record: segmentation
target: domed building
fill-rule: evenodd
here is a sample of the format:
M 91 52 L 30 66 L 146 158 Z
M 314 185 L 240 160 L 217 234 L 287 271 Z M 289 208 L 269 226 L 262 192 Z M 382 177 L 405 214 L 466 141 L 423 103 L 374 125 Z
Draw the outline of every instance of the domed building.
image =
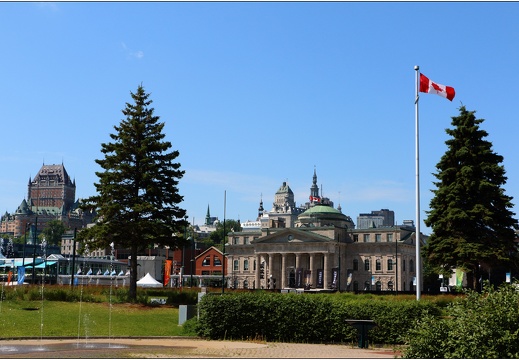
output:
M 309 202 L 300 207 L 296 206 L 293 192 L 285 181 L 275 194 L 275 201 L 270 212 L 264 211 L 261 201 L 258 220 L 261 224 L 261 228 L 228 233 L 228 240 L 225 248 L 227 255 L 226 263 L 228 286 L 233 288 L 268 289 L 279 289 L 286 291 L 297 289 L 312 291 L 330 290 L 349 291 L 413 291 L 415 251 L 415 226 L 397 225 L 365 229 L 355 229 L 355 225 L 350 217 L 342 213 L 340 205 L 336 210 L 329 198 L 321 198 L 317 184 L 317 177 L 314 169 L 313 184 L 310 190 Z

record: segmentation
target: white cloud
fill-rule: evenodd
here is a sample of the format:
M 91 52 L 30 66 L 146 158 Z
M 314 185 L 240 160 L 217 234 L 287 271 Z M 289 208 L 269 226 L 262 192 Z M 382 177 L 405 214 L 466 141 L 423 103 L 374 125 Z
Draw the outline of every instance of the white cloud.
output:
M 144 52 L 140 50 L 135 51 L 129 48 L 128 47 L 123 41 L 121 44 L 121 45 L 128 58 L 133 58 L 142 59 L 144 56 Z

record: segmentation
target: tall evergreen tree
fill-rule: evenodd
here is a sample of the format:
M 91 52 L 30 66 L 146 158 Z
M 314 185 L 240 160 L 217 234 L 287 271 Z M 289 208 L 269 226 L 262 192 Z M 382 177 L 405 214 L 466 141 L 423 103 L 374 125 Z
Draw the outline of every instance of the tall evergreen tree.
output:
M 467 272 L 468 287 L 475 288 L 480 266 L 489 269 L 493 267 L 507 264 L 516 250 L 514 242 L 515 236 L 514 230 L 518 225 L 512 210 L 512 197 L 506 195 L 502 187 L 506 183 L 505 170 L 502 165 L 503 157 L 492 151 L 492 143 L 484 139 L 489 134 L 478 126 L 485 120 L 475 118 L 475 111 L 468 111 L 462 105 L 459 116 L 451 118 L 453 129 L 445 129 L 452 138 L 446 141 L 448 149 L 436 166 L 438 172 L 433 175 L 439 180 L 435 184 L 434 196 L 430 203 L 430 209 L 425 224 L 432 228 L 432 234 L 423 250 L 430 263 L 444 271 L 459 268 Z
M 117 247 L 122 247 L 131 250 L 129 297 L 133 302 L 136 298 L 137 266 L 137 254 L 149 246 L 155 244 L 176 247 L 181 241 L 177 234 L 181 233 L 187 224 L 184 218 L 186 211 L 177 206 L 184 198 L 179 194 L 177 186 L 184 173 L 180 168 L 180 163 L 174 162 L 180 152 L 170 150 L 172 144 L 164 139 L 163 129 L 164 125 L 154 113 L 149 96 L 141 85 L 135 94 L 130 93 L 134 103 L 127 103 L 122 113 L 127 117 L 114 127 L 116 134 L 109 134 L 113 142 L 101 144 L 101 151 L 106 157 L 96 161 L 104 171 L 95 172 L 100 182 L 95 184 L 98 194 L 85 200 L 84 208 L 96 209 L 98 217 L 94 226 L 80 232 L 78 238 L 92 243 L 89 247 L 107 247 L 112 243 Z

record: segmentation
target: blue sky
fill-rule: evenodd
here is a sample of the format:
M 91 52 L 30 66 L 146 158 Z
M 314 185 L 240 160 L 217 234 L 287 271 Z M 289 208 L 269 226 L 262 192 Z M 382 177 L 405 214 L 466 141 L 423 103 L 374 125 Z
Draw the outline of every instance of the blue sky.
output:
M 436 95 L 424 94 L 420 97 L 420 172 L 422 221 L 432 195 L 435 167 L 446 150 L 446 130 L 462 104 L 485 120 L 481 127 L 488 132 L 494 151 L 503 156 L 508 179 L 504 190 L 519 205 L 519 171 L 514 149 L 518 132 L 516 85 L 519 81 L 517 35 L 519 31 L 519 3 L 365 2 L 219 2 L 0 3 L 0 96 L 2 137 L 0 159 L 0 212 L 14 212 L 27 193 L 27 184 L 43 164 L 63 164 L 77 183 L 76 197 L 94 195 L 97 166 L 93 160 L 102 158 L 101 145 L 123 118 L 121 111 L 141 82 L 151 97 L 156 113 L 165 124 L 166 139 L 171 141 L 185 172 L 179 186 L 190 220 L 202 224 L 209 204 L 211 215 L 224 219 L 224 191 L 226 191 L 226 219 L 255 220 L 261 195 L 266 209 L 270 210 L 276 191 L 285 180 L 295 193 L 296 204 L 307 202 L 315 166 L 322 191 L 356 221 L 358 214 L 386 208 L 394 210 L 397 222 L 415 219 L 415 116 L 414 99 L 415 65 L 433 81 L 456 88 L 456 98 L 451 102 Z

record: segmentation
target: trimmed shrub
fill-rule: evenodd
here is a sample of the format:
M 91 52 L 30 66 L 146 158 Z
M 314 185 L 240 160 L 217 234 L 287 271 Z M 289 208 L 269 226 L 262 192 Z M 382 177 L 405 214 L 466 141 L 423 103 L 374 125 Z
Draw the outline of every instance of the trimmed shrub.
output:
M 438 315 L 441 311 L 433 302 L 427 301 L 418 302 L 414 300 L 373 300 L 369 298 L 357 298 L 331 294 L 283 294 L 257 291 L 252 293 L 236 293 L 220 295 L 213 294 L 203 297 L 199 305 L 200 319 L 199 336 L 211 339 L 255 339 L 259 338 L 269 341 L 321 343 L 353 343 L 357 341 L 357 331 L 344 320 L 349 319 L 372 319 L 379 325 L 369 333 L 371 343 L 399 344 L 403 342 L 402 335 L 414 325 L 416 319 L 427 313 Z

